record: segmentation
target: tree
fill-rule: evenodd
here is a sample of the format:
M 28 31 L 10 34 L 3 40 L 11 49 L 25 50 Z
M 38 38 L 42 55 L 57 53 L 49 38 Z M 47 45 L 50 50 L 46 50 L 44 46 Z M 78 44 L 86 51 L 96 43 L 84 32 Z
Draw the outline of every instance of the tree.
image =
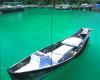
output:
M 61 4 L 75 4 L 88 3 L 96 3 L 96 2 L 100 3 L 100 0 L 0 0 L 2 2 L 8 2 L 19 1 L 24 3 L 25 4 L 35 4 L 40 5 L 38 4 L 47 5 L 54 4 L 52 5 Z

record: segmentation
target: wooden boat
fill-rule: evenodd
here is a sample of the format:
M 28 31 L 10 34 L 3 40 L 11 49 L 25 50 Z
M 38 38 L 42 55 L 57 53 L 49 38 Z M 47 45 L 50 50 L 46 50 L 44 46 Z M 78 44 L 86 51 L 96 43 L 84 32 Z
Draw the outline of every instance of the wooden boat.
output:
M 13 80 L 39 80 L 41 79 L 58 68 L 59 67 L 65 64 L 70 60 L 77 56 L 77 55 L 81 54 L 81 53 L 86 46 L 89 39 L 89 34 L 91 30 L 87 28 L 83 28 L 81 29 L 76 33 L 70 37 L 60 41 L 50 46 L 40 50 L 33 53 L 29 56 L 16 64 L 9 68 L 8 71 L 9 74 L 12 79 Z

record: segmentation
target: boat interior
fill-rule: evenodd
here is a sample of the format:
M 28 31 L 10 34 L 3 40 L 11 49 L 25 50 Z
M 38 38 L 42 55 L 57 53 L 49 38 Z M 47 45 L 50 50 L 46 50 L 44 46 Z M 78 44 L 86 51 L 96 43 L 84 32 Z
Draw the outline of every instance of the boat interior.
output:
M 87 28 L 86 30 L 83 30 L 77 33 L 71 37 L 63 40 L 59 42 L 48 47 L 41 50 L 37 51 L 34 53 L 30 55 L 30 59 L 29 62 L 18 69 L 14 71 L 16 72 L 13 73 L 19 73 L 31 71 L 45 68 L 59 64 L 59 63 L 68 59 L 72 56 L 76 54 L 76 53 L 80 48 L 86 37 L 88 33 L 88 32 Z

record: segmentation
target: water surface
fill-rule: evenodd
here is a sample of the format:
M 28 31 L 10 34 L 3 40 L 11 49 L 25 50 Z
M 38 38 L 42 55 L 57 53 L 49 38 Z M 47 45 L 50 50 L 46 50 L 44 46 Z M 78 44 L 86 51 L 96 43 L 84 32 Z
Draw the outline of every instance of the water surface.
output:
M 7 72 L 7 68 L 11 66 L 15 63 L 19 61 L 25 57 L 29 55 L 33 52 L 40 49 L 45 47 L 51 44 L 51 25 L 52 27 L 52 43 L 54 43 L 67 37 L 68 37 L 73 34 L 82 27 L 89 27 L 93 29 L 90 36 L 90 40 L 88 45 L 82 54 L 77 58 L 72 60 L 67 64 L 66 64 L 62 67 L 58 69 L 52 74 L 43 79 L 46 80 L 62 80 L 60 79 L 67 80 L 100 80 L 100 50 L 99 52 L 100 46 L 100 12 L 91 11 L 69 10 L 60 10 L 40 9 L 28 9 L 22 12 L 7 13 L 7 14 L 0 15 L 0 47 L 0 70 L 1 78 L 0 80 L 11 80 Z

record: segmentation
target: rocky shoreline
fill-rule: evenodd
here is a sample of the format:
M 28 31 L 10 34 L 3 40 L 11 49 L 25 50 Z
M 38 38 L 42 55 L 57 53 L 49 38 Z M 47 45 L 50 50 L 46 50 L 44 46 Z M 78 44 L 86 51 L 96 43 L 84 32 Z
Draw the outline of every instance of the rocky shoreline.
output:
M 51 8 L 59 10 L 89 10 L 100 11 L 100 8 L 96 8 L 96 5 L 94 4 L 89 4 L 91 5 L 86 4 L 82 4 L 77 6 L 75 5 L 67 5 L 69 4 L 65 5 L 63 4 L 61 5 L 54 5 L 56 6 L 52 5 L 15 5 L 17 6 L 6 5 L 0 6 L 0 14 L 5 13 L 17 11 L 21 11 L 25 9 L 26 8 Z

